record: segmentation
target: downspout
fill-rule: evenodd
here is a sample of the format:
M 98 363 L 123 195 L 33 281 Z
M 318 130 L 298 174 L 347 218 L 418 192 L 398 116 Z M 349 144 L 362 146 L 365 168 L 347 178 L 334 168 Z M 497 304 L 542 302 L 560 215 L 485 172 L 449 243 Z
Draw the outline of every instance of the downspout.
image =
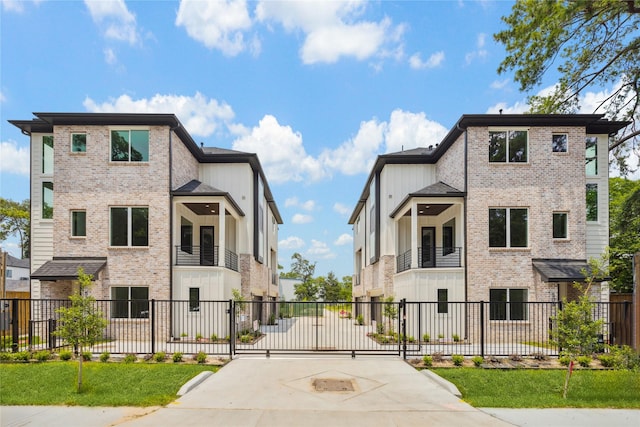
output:
M 467 238 L 468 234 L 467 208 L 468 188 L 468 133 L 465 127 L 464 131 L 457 122 L 456 128 L 464 132 L 464 185 L 463 224 L 464 222 L 463 231 L 463 235 L 465 244 L 464 259 L 464 263 L 465 267 L 464 272 L 464 301 L 468 301 L 468 247 L 469 247 Z
M 172 183 L 172 134 L 176 129 L 180 127 L 180 123 L 174 127 L 170 127 L 169 132 L 169 145 L 168 149 L 169 161 L 169 180 L 168 184 L 169 198 L 169 236 L 170 242 L 168 250 L 169 252 L 169 268 L 170 272 L 169 281 L 169 300 L 173 300 L 173 226 L 173 206 Z M 169 309 L 170 311 L 170 325 L 173 325 L 173 304 L 171 304 Z

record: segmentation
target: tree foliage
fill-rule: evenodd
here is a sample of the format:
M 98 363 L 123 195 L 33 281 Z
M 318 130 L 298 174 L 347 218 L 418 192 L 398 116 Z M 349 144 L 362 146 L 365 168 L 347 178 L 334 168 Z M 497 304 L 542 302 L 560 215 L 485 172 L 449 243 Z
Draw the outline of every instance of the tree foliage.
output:
M 633 292 L 633 254 L 640 251 L 640 181 L 633 181 L 622 178 L 611 178 L 609 182 L 610 212 L 610 263 L 609 270 L 611 277 L 610 287 L 619 292 Z
M 93 276 L 85 274 L 82 268 L 77 269 L 79 287 L 69 298 L 72 304 L 68 307 L 62 307 L 56 310 L 60 317 L 55 334 L 63 339 L 69 344 L 75 347 L 79 353 L 78 360 L 78 376 L 77 389 L 80 393 L 82 385 L 82 376 L 83 348 L 95 344 L 103 335 L 103 331 L 107 324 L 105 317 L 97 308 L 95 298 L 89 295 L 89 290 L 92 283 Z
M 520 85 L 520 91 L 528 92 L 540 86 L 546 73 L 555 65 L 560 75 L 557 83 L 550 94 L 529 97 L 532 113 L 572 113 L 578 111 L 578 98 L 587 90 L 615 87 L 611 93 L 602 97 L 597 106 L 612 120 L 633 120 L 633 124 L 621 137 L 610 143 L 610 150 L 617 160 L 621 172 L 625 173 L 629 171 L 626 161 L 628 150 L 638 148 L 640 109 L 640 12 L 637 1 L 599 0 L 558 1 L 553 0 L 518 0 L 514 5 L 510 15 L 502 18 L 507 28 L 495 34 L 494 38 L 505 46 L 507 55 L 498 68 L 498 72 L 503 73 L 515 70 L 515 79 Z
M 317 280 L 319 291 L 319 297 L 324 301 L 351 301 L 351 276 L 345 276 L 341 282 L 333 272 L 329 272 L 326 278 L 321 276 Z
M 29 258 L 30 226 L 30 203 L 28 199 L 21 202 L 17 202 L 0 197 L 0 241 L 4 241 L 11 236 L 16 235 L 20 238 L 21 254 L 22 258 Z

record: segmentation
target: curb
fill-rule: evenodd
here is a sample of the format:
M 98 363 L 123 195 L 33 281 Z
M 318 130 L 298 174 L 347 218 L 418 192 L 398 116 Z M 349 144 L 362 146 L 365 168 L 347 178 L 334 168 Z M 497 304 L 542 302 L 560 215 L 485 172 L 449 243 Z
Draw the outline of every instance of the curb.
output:
M 195 377 L 190 380 L 181 387 L 177 393 L 178 396 L 182 396 L 184 395 L 196 387 L 201 383 L 207 378 L 214 373 L 210 371 L 203 371 Z
M 435 382 L 444 389 L 448 392 L 461 399 L 462 395 L 455 385 L 427 369 L 420 370 L 420 372 L 427 377 Z

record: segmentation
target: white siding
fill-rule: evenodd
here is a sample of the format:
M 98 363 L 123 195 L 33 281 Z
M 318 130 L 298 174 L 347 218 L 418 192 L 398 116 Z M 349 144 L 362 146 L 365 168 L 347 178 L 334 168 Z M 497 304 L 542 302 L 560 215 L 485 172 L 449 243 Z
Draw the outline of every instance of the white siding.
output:
M 597 152 L 598 172 L 598 176 L 586 176 L 586 183 L 596 183 L 598 186 L 598 222 L 586 221 L 586 254 L 587 258 L 600 258 L 609 243 L 609 206 L 608 165 L 608 135 L 587 135 L 588 137 L 597 136 L 598 140 Z

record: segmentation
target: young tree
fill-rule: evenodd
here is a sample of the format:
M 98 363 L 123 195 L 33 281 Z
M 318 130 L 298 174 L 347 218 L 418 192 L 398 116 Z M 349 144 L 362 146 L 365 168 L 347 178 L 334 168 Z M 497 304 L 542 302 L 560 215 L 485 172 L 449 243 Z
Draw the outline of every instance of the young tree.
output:
M 640 181 L 633 181 L 621 178 L 610 178 L 610 202 L 609 206 L 610 216 L 610 245 L 609 270 L 611 277 L 611 288 L 619 292 L 633 292 L 633 254 L 640 251 Z
M 387 318 L 388 322 L 388 333 L 393 334 L 394 330 L 394 322 L 398 315 L 398 309 L 397 304 L 393 302 L 395 297 L 390 296 L 384 299 L 383 314 Z
M 71 306 L 67 307 L 62 307 L 56 310 L 60 317 L 55 334 L 65 340 L 76 348 L 79 353 L 78 360 L 78 372 L 77 391 L 80 392 L 82 387 L 83 361 L 82 353 L 84 348 L 92 345 L 102 338 L 103 331 L 107 324 L 107 321 L 102 313 L 96 308 L 96 299 L 89 295 L 89 290 L 92 284 L 93 275 L 86 275 L 81 267 L 77 269 L 79 288 L 69 298 L 71 301 Z
M 610 120 L 633 120 L 631 128 L 609 146 L 622 172 L 627 173 L 626 155 L 630 149 L 637 149 L 640 130 L 640 84 L 640 32 L 640 8 L 637 1 L 599 0 L 579 1 L 517 0 L 510 15 L 502 18 L 507 28 L 495 34 L 494 38 L 505 46 L 507 55 L 498 68 L 499 73 L 515 70 L 515 79 L 520 85 L 521 90 L 527 92 L 541 85 L 544 76 L 556 63 L 560 76 L 552 94 L 529 97 L 532 113 L 571 113 L 578 111 L 578 97 L 586 91 L 615 85 L 612 93 L 602 99 L 597 108 L 604 108 Z
M 345 276 L 342 278 L 341 289 L 341 300 L 344 301 L 351 301 L 352 299 L 352 276 Z
M 28 199 L 20 203 L 0 197 L 0 241 L 4 241 L 10 236 L 17 234 L 20 240 L 21 252 L 22 258 L 29 258 L 30 220 L 30 203 Z
M 597 281 L 601 281 L 608 275 L 606 263 L 607 259 L 606 255 L 599 259 L 589 259 L 589 270 L 582 271 L 585 277 L 584 283 L 575 282 L 574 286 L 579 292 L 579 296 L 576 300 L 568 301 L 563 298 L 562 309 L 552 318 L 555 322 L 555 327 L 551 332 L 551 341 L 561 348 L 561 356 L 569 359 L 563 390 L 563 398 L 567 397 L 569 382 L 575 362 L 579 356 L 592 354 L 597 343 L 598 335 L 602 331 L 603 319 L 594 319 L 593 313 L 594 303 L 590 296 L 591 287 Z

